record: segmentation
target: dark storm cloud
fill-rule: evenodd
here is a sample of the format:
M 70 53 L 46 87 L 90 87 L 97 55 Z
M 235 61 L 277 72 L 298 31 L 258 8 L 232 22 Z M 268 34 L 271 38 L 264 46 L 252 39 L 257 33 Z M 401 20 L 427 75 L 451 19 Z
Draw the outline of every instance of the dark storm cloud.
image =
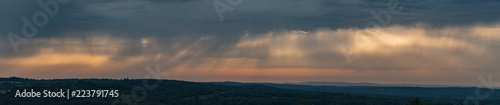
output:
M 378 11 L 386 9 L 387 0 L 270 0 L 245 0 L 242 4 L 235 7 L 235 11 L 224 13 L 226 20 L 221 22 L 217 20 L 217 16 L 211 0 L 73 0 L 71 3 L 60 7 L 62 11 L 55 17 L 50 19 L 49 24 L 41 29 L 38 38 L 66 37 L 86 37 L 76 33 L 95 31 L 121 34 L 124 33 L 131 34 L 131 37 L 138 37 L 151 36 L 160 37 L 183 36 L 189 35 L 194 36 L 200 36 L 208 34 L 215 35 L 227 41 L 238 39 L 244 31 L 249 31 L 252 33 L 264 33 L 279 28 L 309 30 L 313 30 L 317 28 L 335 28 L 363 27 L 367 22 L 376 20 L 369 13 L 370 10 Z M 437 26 L 456 25 L 460 25 L 495 22 L 500 15 L 498 6 L 499 2 L 492 0 L 469 1 L 465 0 L 400 0 L 405 9 L 401 14 L 392 14 L 392 24 L 413 24 L 419 22 L 433 23 Z M 10 31 L 17 32 L 22 24 L 19 17 L 24 16 L 30 17 L 31 14 L 41 9 L 36 6 L 36 1 L 22 0 L 10 0 L 2 6 L 3 14 L 8 15 L 2 19 L 2 29 L 1 33 L 5 34 Z
M 457 25 L 467 25 L 481 23 L 486 23 L 497 22 L 499 15 L 500 11 L 498 11 L 500 3 L 499 1 L 491 0 L 480 0 L 476 1 L 458 0 L 431 0 L 427 1 L 405 5 L 405 12 L 400 16 L 403 18 L 396 18 L 394 22 L 406 24 L 410 23 L 422 22 L 435 24 L 436 26 Z

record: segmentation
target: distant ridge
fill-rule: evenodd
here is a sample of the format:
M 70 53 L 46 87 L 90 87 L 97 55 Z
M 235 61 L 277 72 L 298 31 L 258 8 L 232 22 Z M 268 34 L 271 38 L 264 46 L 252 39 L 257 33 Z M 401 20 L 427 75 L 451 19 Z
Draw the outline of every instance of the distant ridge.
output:
M 309 82 L 293 83 L 284 83 L 287 84 L 303 85 L 320 86 L 371 86 L 388 87 L 473 87 L 471 86 L 460 86 L 454 85 L 456 86 L 450 85 L 434 85 L 416 84 L 387 84 L 369 83 L 359 83 L 341 82 L 332 82 L 314 81 L 307 81 Z

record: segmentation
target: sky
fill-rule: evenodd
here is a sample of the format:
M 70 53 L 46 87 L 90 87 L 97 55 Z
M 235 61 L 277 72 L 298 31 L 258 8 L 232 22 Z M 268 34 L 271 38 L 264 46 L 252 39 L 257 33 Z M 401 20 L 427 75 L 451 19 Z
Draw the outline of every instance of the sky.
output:
M 500 6 L 500 2 L 496 0 L 321 0 L 39 0 L 3 0 L 0 4 L 0 78 L 13 76 L 29 78 L 143 78 L 148 74 L 147 67 L 159 66 L 160 75 L 169 75 L 161 78 L 203 82 L 208 81 L 266 82 L 282 83 L 286 82 L 324 81 L 337 82 L 365 82 L 395 84 L 422 84 L 475 86 L 481 83 L 477 77 L 492 75 L 493 81 L 500 81 Z

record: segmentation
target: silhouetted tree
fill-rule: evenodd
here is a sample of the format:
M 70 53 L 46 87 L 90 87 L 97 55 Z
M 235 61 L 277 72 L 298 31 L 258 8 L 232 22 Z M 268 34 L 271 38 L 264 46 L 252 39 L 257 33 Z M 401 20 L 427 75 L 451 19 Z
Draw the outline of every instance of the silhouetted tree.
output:
M 410 103 L 410 105 L 423 105 L 418 96 L 414 98 Z

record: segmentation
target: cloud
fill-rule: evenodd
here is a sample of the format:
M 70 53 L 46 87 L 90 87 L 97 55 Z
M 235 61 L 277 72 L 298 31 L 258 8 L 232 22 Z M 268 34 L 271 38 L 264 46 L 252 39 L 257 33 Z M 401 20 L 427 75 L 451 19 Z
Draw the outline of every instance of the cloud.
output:
M 235 11 L 224 13 L 226 21 L 220 22 L 210 0 L 191 0 L 187 1 L 169 0 L 165 1 L 149 0 L 86 0 L 84 1 L 73 1 L 61 7 L 60 12 L 54 17 L 50 19 L 48 25 L 42 28 L 36 38 L 73 37 L 87 37 L 79 33 L 93 32 L 112 33 L 119 36 L 127 34 L 131 37 L 160 37 L 203 36 L 208 34 L 215 35 L 220 39 L 229 42 L 240 39 L 238 35 L 245 31 L 250 31 L 254 33 L 263 33 L 282 28 L 293 30 L 301 30 L 310 31 L 319 28 L 330 28 L 334 29 L 341 28 L 364 27 L 368 22 L 376 20 L 368 12 L 373 11 L 379 11 L 387 9 L 387 0 L 336 0 L 332 1 L 316 0 L 248 0 L 237 7 Z M 471 2 L 448 0 L 401 0 L 402 5 L 406 9 L 401 13 L 392 15 L 391 25 L 410 25 L 418 23 L 431 23 L 435 27 L 462 25 L 473 25 L 479 23 L 489 23 L 498 21 L 499 13 L 497 6 L 499 2 L 484 0 Z M 37 11 L 41 10 L 37 5 L 36 1 L 16 0 L 0 4 L 3 9 L 0 13 L 8 14 L 0 19 L 1 24 L 0 33 L 6 34 L 12 32 L 19 34 L 22 23 L 19 18 L 26 15 L 29 19 Z M 18 7 L 34 7 L 32 8 L 16 8 Z M 2 36 L 2 42 L 7 42 Z M 356 5 L 345 5 L 347 3 Z
M 368 22 L 377 20 L 368 12 L 387 10 L 387 0 L 334 0 L 330 1 L 320 0 L 246 0 L 240 5 L 234 7 L 235 11 L 226 12 L 224 21 L 220 21 L 210 0 L 167 0 L 163 1 L 153 0 L 86 0 L 74 1 L 61 7 L 59 13 L 49 20 L 48 26 L 42 27 L 35 38 L 30 39 L 30 43 L 19 45 L 21 54 L 14 54 L 10 42 L 5 36 L 8 32 L 19 34 L 23 24 L 20 18 L 24 16 L 30 18 L 37 11 L 41 11 L 36 1 L 24 0 L 14 0 L 0 4 L 0 13 L 6 14 L 0 17 L 0 33 L 5 37 L 0 37 L 0 76 L 23 76 L 44 78 L 73 76 L 78 77 L 141 77 L 145 66 L 160 62 L 165 71 L 170 71 L 181 78 L 199 80 L 193 75 L 255 76 L 261 75 L 266 77 L 291 75 L 317 79 L 322 79 L 308 76 L 318 75 L 325 79 L 333 79 L 323 76 L 342 76 L 337 74 L 349 74 L 352 78 L 365 76 L 369 73 L 382 72 L 371 77 L 376 77 L 384 74 L 417 73 L 436 75 L 455 71 L 454 76 L 471 76 L 475 78 L 476 74 L 495 72 L 498 55 L 498 23 L 500 15 L 498 6 L 500 2 L 492 0 L 469 1 L 463 0 L 401 0 L 401 5 L 405 8 L 400 14 L 392 14 L 390 26 L 379 29 L 363 29 Z M 352 63 L 347 63 L 344 53 L 346 48 L 354 52 L 350 57 Z M 277 74 L 286 70 L 290 69 L 289 73 Z M 56 72 L 51 74 L 43 74 L 47 71 Z
M 367 3 L 361 0 L 337 0 L 338 3 L 346 5 L 356 5 L 365 4 Z
M 481 71 L 486 72 L 494 71 L 497 66 L 490 62 L 498 62 L 496 58 L 499 51 L 495 49 L 496 43 L 500 38 L 496 34 L 500 30 L 499 26 L 480 25 L 463 27 L 429 28 L 425 25 L 420 24 L 412 26 L 394 26 L 378 29 L 359 29 L 355 28 L 343 29 L 318 29 L 313 31 L 291 30 L 277 30 L 262 34 L 247 34 L 243 36 L 234 44 L 218 45 L 216 36 L 192 37 L 182 37 L 174 39 L 150 38 L 133 39 L 125 37 L 114 37 L 105 33 L 89 33 L 88 38 L 81 39 L 77 38 L 56 38 L 33 41 L 39 46 L 33 55 L 14 58 L 8 58 L 1 60 L 3 65 L 9 65 L 13 69 L 17 67 L 51 66 L 58 65 L 79 65 L 89 68 L 110 67 L 116 63 L 131 65 L 148 62 L 160 61 L 166 70 L 194 70 L 202 68 L 207 70 L 228 69 L 234 69 L 236 73 L 240 69 L 302 68 L 321 69 L 366 71 L 375 70 L 385 71 L 390 70 L 408 71 L 415 70 L 430 70 L 447 72 L 451 70 Z M 355 52 L 350 56 L 353 60 L 350 64 L 345 60 L 344 51 L 346 47 Z M 74 60 L 65 60 L 66 57 L 74 58 Z M 110 71 L 121 69 L 115 68 Z
M 230 54 L 225 55 L 246 56 L 256 56 L 262 63 L 257 67 L 280 67 L 303 68 L 337 68 L 346 69 L 367 70 L 412 69 L 425 69 L 430 70 L 453 69 L 461 69 L 465 68 L 472 69 L 485 65 L 478 64 L 474 66 L 470 65 L 480 62 L 486 63 L 494 61 L 496 59 L 483 59 L 489 56 L 496 56 L 493 52 L 498 52 L 492 48 L 492 43 L 484 43 L 497 41 L 497 37 L 493 35 L 497 30 L 498 26 L 491 26 L 452 27 L 437 29 L 430 29 L 418 25 L 416 26 L 393 26 L 381 29 L 339 29 L 335 30 L 323 29 L 307 32 L 298 30 L 286 31 L 275 31 L 264 34 L 242 38 L 234 47 Z M 354 64 L 347 64 L 343 54 L 345 47 L 342 43 L 347 43 L 351 50 L 355 50 L 356 53 L 352 55 Z M 481 59 L 481 61 L 473 60 L 474 59 Z

